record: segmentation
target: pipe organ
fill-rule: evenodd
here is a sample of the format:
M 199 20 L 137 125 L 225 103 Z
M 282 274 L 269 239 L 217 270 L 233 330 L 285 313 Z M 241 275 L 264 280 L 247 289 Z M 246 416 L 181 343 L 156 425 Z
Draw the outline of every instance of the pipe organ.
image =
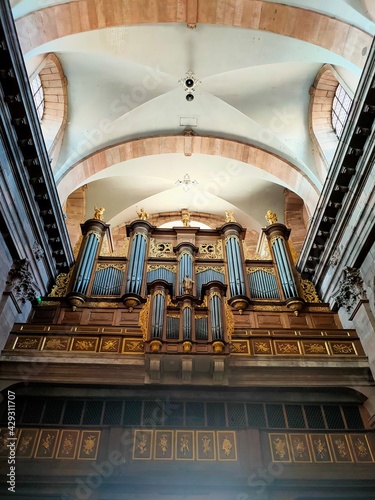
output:
M 126 229 L 129 242 L 127 254 L 121 257 L 100 256 L 101 243 L 108 226 L 101 221 L 91 219 L 82 225 L 83 241 L 70 282 L 67 297 L 73 308 L 81 306 L 88 300 L 93 301 L 105 298 L 120 302 L 131 311 L 135 308 L 140 308 L 148 318 L 143 327 L 144 338 L 147 342 L 157 340 L 160 344 L 179 341 L 195 344 L 221 342 L 225 351 L 230 340 L 228 325 L 234 315 L 241 315 L 244 310 L 274 304 L 285 305 L 298 315 L 304 304 L 304 297 L 298 284 L 300 279 L 295 270 L 288 247 L 289 230 L 282 224 L 275 222 L 263 229 L 263 235 L 269 248 L 266 260 L 248 260 L 243 256 L 242 243 L 246 230 L 236 222 L 227 222 L 215 230 L 186 227 L 163 229 L 152 226 L 146 219 L 134 220 Z

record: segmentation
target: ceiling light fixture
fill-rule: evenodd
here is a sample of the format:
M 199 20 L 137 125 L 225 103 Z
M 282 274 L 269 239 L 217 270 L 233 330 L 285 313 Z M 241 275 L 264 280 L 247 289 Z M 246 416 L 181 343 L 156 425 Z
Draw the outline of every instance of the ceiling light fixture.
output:
M 185 92 L 189 92 L 186 95 L 186 100 L 190 102 L 194 100 L 194 95 L 191 93 L 195 91 L 196 87 L 202 83 L 195 75 L 190 69 L 178 82 L 180 84 L 184 87 Z
M 198 182 L 195 180 L 191 180 L 189 175 L 187 174 L 185 174 L 182 181 L 180 180 L 178 180 L 174 183 L 177 185 L 181 185 L 183 189 L 185 192 L 189 191 L 190 187 L 197 185 L 198 185 Z

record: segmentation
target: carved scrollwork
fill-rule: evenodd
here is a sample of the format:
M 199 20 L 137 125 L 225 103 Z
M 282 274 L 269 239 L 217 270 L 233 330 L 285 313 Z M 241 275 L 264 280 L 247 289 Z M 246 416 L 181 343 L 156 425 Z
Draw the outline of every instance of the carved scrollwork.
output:
M 57 276 L 56 280 L 56 284 L 53 287 L 49 295 L 47 296 L 52 297 L 62 297 L 66 295 L 66 291 L 68 287 L 69 283 L 73 271 L 73 267 L 69 272 L 70 273 L 61 273 Z
M 164 242 L 156 241 L 155 238 L 150 238 L 150 242 L 149 255 L 151 257 L 162 258 L 160 257 L 174 258 L 173 245 L 171 242 Z
M 227 299 L 226 298 L 224 304 L 225 310 L 226 324 L 227 336 L 228 342 L 230 342 L 232 338 L 232 336 L 234 332 L 234 328 L 235 324 L 234 317 L 232 310 L 227 301 Z
M 311 281 L 307 280 L 301 280 L 300 283 L 301 288 L 303 296 L 302 298 L 307 302 L 312 303 L 321 303 L 321 301 L 318 296 L 314 285 Z
M 149 315 L 151 299 L 151 296 L 149 295 L 146 302 L 142 308 L 142 309 L 139 315 L 139 325 L 141 329 L 143 336 L 143 338 L 144 342 L 147 338 L 148 333 Z
M 223 240 L 219 239 L 214 243 L 204 243 L 199 245 L 198 257 L 202 259 L 223 259 L 223 254 L 222 241 Z

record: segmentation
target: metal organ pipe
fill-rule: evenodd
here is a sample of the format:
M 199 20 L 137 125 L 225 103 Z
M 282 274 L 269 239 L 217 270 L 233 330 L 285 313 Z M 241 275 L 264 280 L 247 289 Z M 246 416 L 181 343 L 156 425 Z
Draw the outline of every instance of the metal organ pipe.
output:
M 285 246 L 284 240 L 281 238 L 276 238 L 273 242 L 272 246 L 274 251 L 276 261 L 280 274 L 282 287 L 286 298 L 289 298 L 298 296 L 297 289 L 292 269 L 287 252 Z
M 231 296 L 241 295 L 245 295 L 245 286 L 244 275 L 242 265 L 240 249 L 239 244 L 237 237 L 231 236 L 227 240 L 226 244 L 228 267 L 230 286 Z
M 85 240 L 83 250 L 81 254 L 80 260 L 76 274 L 76 277 L 72 291 L 81 293 L 85 294 L 87 290 L 93 268 L 97 250 L 99 246 L 100 237 L 97 233 L 93 232 L 88 234 Z
M 127 276 L 126 293 L 134 293 L 139 295 L 141 290 L 142 284 L 143 272 L 146 249 L 147 243 L 146 236 L 138 232 L 133 238 L 131 251 L 129 259 L 128 275 Z
M 222 320 L 221 303 L 221 299 L 215 293 L 210 299 L 210 314 L 211 318 L 212 334 L 213 340 L 223 340 L 223 325 Z

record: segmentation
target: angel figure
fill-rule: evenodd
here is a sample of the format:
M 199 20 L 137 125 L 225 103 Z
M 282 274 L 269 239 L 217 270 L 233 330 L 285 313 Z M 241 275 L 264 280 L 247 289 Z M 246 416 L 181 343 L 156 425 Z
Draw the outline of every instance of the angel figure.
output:
M 225 218 L 225 222 L 236 222 L 236 220 L 233 214 L 234 213 L 233 209 L 232 211 L 226 210 L 225 213 L 226 217 Z
M 140 220 L 147 220 L 149 216 L 149 214 L 143 209 L 145 208 L 141 208 L 139 212 L 137 210 L 137 214 Z
M 269 224 L 273 224 L 277 222 L 277 217 L 276 213 L 275 213 L 270 210 L 268 210 L 266 214 L 265 218 L 268 222 Z
M 105 208 L 102 207 L 98 208 L 95 205 L 94 210 L 95 210 L 94 217 L 92 218 L 102 221 L 104 218 L 104 214 Z

